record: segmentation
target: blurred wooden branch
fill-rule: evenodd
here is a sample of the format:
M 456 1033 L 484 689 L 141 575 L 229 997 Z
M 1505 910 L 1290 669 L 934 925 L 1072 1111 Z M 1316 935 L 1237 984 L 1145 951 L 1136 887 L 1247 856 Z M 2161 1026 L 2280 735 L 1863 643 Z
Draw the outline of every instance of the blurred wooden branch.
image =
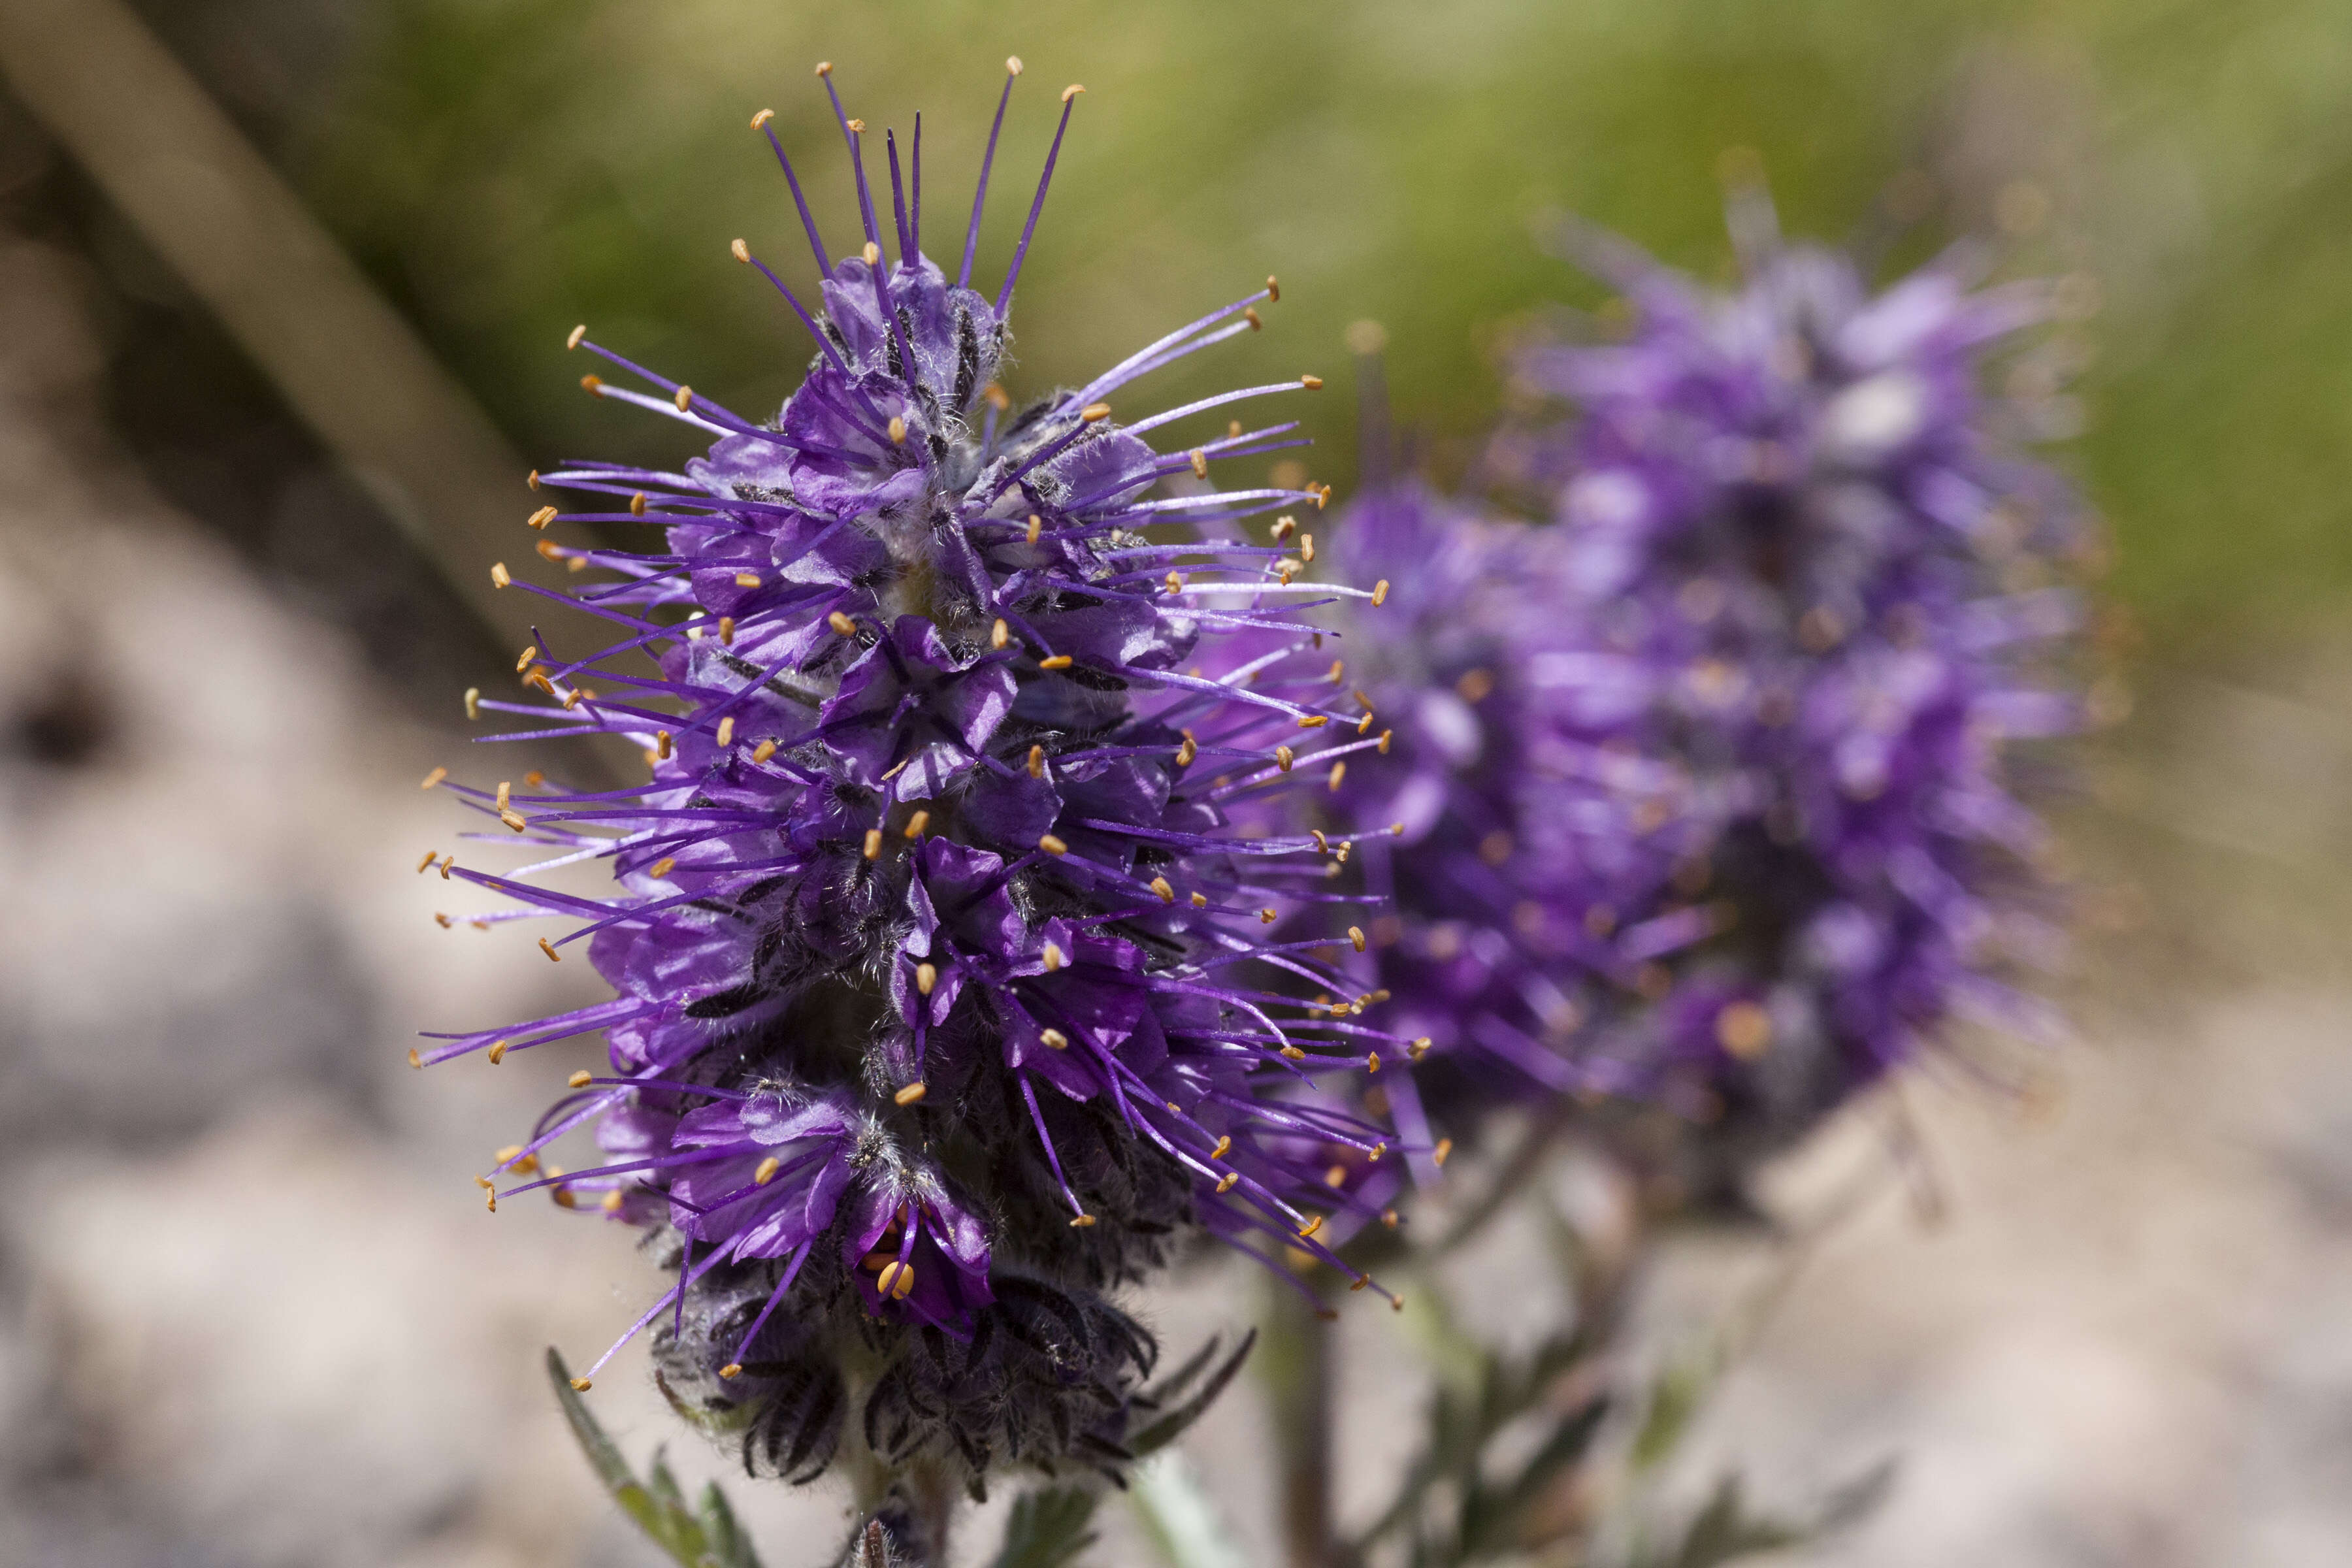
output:
M 0 0 L 0 68 L 14 90 L 218 318 L 291 408 L 496 630 L 520 620 L 520 607 L 495 599 L 489 574 L 502 531 L 512 538 L 526 510 L 522 464 L 478 407 L 186 71 L 121 0 Z

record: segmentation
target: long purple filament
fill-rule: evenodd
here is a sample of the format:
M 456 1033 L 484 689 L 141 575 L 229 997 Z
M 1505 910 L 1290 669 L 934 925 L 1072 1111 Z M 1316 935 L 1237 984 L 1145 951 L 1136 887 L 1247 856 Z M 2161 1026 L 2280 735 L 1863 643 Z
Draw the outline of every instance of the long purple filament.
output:
M 1076 100 L 1076 93 L 1066 96 L 1062 113 L 1024 230 L 994 307 L 999 318 L 1004 314 L 1042 211 L 1053 173 Z
M 961 289 L 969 285 L 984 205 L 989 178 L 1014 76 L 1008 73 L 993 119 L 976 189 L 957 286 Z

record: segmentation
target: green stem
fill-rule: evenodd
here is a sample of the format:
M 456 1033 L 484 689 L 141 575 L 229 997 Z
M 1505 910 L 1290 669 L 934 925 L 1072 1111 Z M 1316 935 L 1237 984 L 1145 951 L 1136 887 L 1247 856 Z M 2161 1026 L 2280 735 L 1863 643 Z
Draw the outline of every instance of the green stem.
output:
M 1259 1363 L 1272 1408 L 1279 1461 L 1283 1537 L 1291 1568 L 1342 1568 L 1331 1510 L 1333 1374 L 1332 1330 L 1313 1306 L 1284 1282 L 1271 1279 Z

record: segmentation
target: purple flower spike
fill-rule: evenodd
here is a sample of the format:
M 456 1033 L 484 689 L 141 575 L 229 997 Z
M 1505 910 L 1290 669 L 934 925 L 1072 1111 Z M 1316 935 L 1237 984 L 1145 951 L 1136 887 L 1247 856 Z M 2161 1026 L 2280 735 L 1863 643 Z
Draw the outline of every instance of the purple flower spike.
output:
M 1004 1458 L 1118 1465 L 1128 1395 L 1150 1363 L 1150 1342 L 1103 1299 L 1195 1227 L 1274 1257 L 1297 1247 L 1339 1265 L 1324 1239 L 1378 1209 L 1360 1184 L 1328 1184 L 1304 1143 L 1377 1160 L 1391 1135 L 1316 1094 L 1314 1080 L 1401 1048 L 1349 990 L 1328 942 L 1285 941 L 1281 914 L 1338 899 L 1324 878 L 1334 837 L 1244 833 L 1267 800 L 1376 743 L 1339 720 L 1303 608 L 1351 593 L 1294 584 L 1281 550 L 1219 537 L 1250 517 L 1322 504 L 1315 489 L 1214 488 L 1210 461 L 1282 448 L 1292 426 L 1226 432 L 1164 455 L 1144 437 L 1179 418 L 1315 381 L 1250 389 L 1122 427 L 1104 399 L 1148 372 L 1247 326 L 1270 288 L 1212 313 L 1073 392 L 1015 407 L 995 382 L 1007 334 L 1003 310 L 914 251 L 920 145 L 906 179 L 892 154 L 894 221 L 908 253 L 887 264 L 876 241 L 821 277 L 816 355 L 773 419 L 748 419 L 574 336 L 649 392 L 589 378 L 590 390 L 682 420 L 712 440 L 680 473 L 581 463 L 536 479 L 574 500 L 534 519 L 659 529 L 645 553 L 544 543 L 541 554 L 613 575 L 559 597 L 604 620 L 621 640 L 579 657 L 536 646 L 521 661 L 530 700 L 480 705 L 525 718 L 518 735 L 622 734 L 645 750 L 651 783 L 613 791 L 460 789 L 506 842 L 517 832 L 545 856 L 514 875 L 452 872 L 578 927 L 544 950 L 583 948 L 614 999 L 509 1029 L 437 1037 L 433 1061 L 604 1032 L 614 1076 L 585 1076 L 501 1169 L 522 1174 L 559 1136 L 598 1122 L 605 1163 L 535 1184 L 656 1233 L 678 1282 L 646 1317 L 670 1392 L 750 1424 L 745 1458 L 801 1479 L 823 1470 L 860 1399 L 862 1441 L 895 1464 L 922 1451 L 960 1458 L 972 1479 Z M 554 890 L 534 873 L 609 859 L 618 886 L 601 900 Z M 860 171 L 861 214 L 873 237 L 876 206 Z
M 1496 466 L 1553 504 L 1558 526 L 1528 533 L 1465 517 L 1407 479 L 1375 487 L 1337 530 L 1341 571 L 1394 579 L 1388 609 L 1415 622 L 1417 636 L 1373 639 L 1359 676 L 1397 744 L 1352 773 L 1339 808 L 1398 822 L 1399 841 L 1370 857 L 1372 886 L 1398 893 L 1399 917 L 1377 933 L 1378 978 L 1472 1099 L 1543 1090 L 1656 1099 L 1718 1129 L 1713 1142 L 1736 1153 L 1780 1146 L 1963 1016 L 2052 1038 L 2056 1023 L 2006 978 L 2053 947 L 2033 868 L 2045 840 L 2011 782 L 2034 757 L 2013 744 L 2072 730 L 2079 705 L 2060 682 L 2080 613 L 2068 582 L 2087 533 L 2065 483 L 2020 455 L 2024 442 L 2062 430 L 2064 407 L 1997 398 L 1983 389 L 1987 353 L 2052 310 L 2051 291 L 2023 284 L 1973 290 L 1952 257 L 1874 296 L 1845 257 L 1781 242 L 1758 223 L 1742 289 L 1717 297 L 1611 240 L 1586 239 L 1582 251 L 1637 310 L 1622 342 L 1536 349 L 1520 367 L 1530 386 L 1579 405 L 1574 423 L 1498 441 Z M 1398 1127 L 1410 1134 L 1424 1108 L 1398 1101 Z

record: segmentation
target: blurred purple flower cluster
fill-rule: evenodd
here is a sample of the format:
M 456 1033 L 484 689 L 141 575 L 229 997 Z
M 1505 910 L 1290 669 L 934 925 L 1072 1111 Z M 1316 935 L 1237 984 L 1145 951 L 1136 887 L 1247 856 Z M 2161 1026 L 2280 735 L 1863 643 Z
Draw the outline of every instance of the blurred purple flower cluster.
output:
M 1374 967 L 1406 1026 L 1432 1036 L 1443 1080 L 1486 1103 L 1543 1091 L 1664 1101 L 1729 1149 L 1779 1146 L 1960 1016 L 2047 1037 L 2055 1023 L 2003 976 L 2054 945 L 2034 868 L 2043 833 L 2011 785 L 2022 742 L 2077 726 L 2064 658 L 2081 612 L 2066 579 L 2088 531 L 2064 482 L 2021 454 L 2034 429 L 2024 410 L 1986 392 L 1986 355 L 2052 310 L 2051 290 L 2025 282 L 1973 289 L 1957 252 L 1874 294 L 1846 256 L 1781 241 L 1759 195 L 1738 208 L 1746 278 L 1728 294 L 1706 289 L 1611 237 L 1579 235 L 1581 258 L 1633 307 L 1631 330 L 1612 341 L 1538 345 L 1517 367 L 1528 389 L 1575 409 L 1564 423 L 1512 429 L 1495 443 L 1494 471 L 1554 512 L 1549 527 L 1489 521 L 1406 475 L 1383 478 L 1347 510 L 1333 554 L 1340 574 L 1392 578 L 1391 608 L 1412 630 L 1351 618 L 1360 689 L 1399 731 L 1391 753 L 1357 767 L 1337 802 L 1340 816 L 1401 821 L 1402 841 L 1366 850 L 1371 885 L 1399 905 L 1376 931 Z M 1388 1090 L 1406 1139 L 1423 1131 L 1427 1075 Z

